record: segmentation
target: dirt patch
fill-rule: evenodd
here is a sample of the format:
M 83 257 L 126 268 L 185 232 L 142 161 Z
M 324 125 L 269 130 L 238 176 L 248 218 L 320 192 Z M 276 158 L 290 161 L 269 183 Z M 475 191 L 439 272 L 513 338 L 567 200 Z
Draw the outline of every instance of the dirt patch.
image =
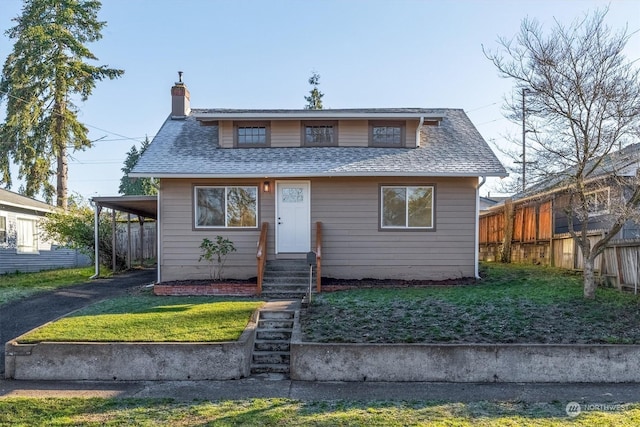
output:
M 465 286 L 479 284 L 478 280 L 474 278 L 465 278 L 441 280 L 408 280 L 386 279 L 374 279 L 370 278 L 358 279 L 350 279 L 322 278 L 322 286 L 324 290 L 332 290 L 366 288 L 393 288 L 430 287 L 447 286 Z

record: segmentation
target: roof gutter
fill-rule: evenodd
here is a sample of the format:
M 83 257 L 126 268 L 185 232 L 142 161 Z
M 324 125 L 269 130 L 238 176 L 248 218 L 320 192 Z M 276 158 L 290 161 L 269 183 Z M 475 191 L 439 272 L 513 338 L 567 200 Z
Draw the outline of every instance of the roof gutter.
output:
M 479 191 L 481 187 L 485 184 L 486 180 L 486 176 L 480 176 L 481 180 L 479 184 L 476 189 L 476 202 L 475 225 L 475 235 L 474 270 L 474 274 L 476 279 L 480 279 L 479 272 L 479 216 L 480 206 Z
M 420 119 L 419 123 L 416 130 L 416 147 L 420 147 L 420 139 L 421 129 L 424 123 L 424 116 L 421 116 Z

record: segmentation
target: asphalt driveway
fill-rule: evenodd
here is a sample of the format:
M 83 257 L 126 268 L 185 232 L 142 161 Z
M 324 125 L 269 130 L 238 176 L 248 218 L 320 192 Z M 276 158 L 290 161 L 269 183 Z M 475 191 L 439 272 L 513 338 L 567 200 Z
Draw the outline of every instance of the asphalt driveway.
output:
M 45 323 L 56 319 L 70 312 L 104 299 L 115 297 L 154 282 L 156 275 L 156 269 L 145 269 L 141 270 L 134 270 L 106 279 L 99 279 L 49 292 L 42 293 L 20 300 L 8 303 L 0 306 L 0 372 L 0 378 L 4 377 L 5 360 L 4 347 L 6 342 L 32 329 Z

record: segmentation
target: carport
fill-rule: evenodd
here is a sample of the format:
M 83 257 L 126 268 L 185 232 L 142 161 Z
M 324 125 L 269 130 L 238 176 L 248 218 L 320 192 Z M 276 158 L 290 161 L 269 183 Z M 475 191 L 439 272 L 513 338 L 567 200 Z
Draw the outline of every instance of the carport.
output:
M 155 219 L 157 228 L 158 196 L 151 196 L 141 195 L 138 196 L 92 197 L 91 202 L 94 208 L 94 235 L 95 257 L 95 273 L 92 278 L 98 277 L 100 273 L 99 250 L 99 227 L 100 225 L 99 216 L 103 208 L 111 209 L 112 227 L 112 251 L 113 269 L 115 272 L 116 266 L 116 211 L 127 213 L 127 261 L 128 267 L 131 267 L 131 256 L 130 252 L 131 244 L 131 215 L 137 215 L 140 229 L 141 248 L 144 231 L 144 225 L 145 219 Z M 159 251 L 159 243 L 157 246 Z

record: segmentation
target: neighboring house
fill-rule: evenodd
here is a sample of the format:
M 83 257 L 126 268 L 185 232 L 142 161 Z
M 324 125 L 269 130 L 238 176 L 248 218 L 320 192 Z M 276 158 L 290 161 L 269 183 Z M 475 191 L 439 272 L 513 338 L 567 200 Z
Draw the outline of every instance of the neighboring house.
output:
M 226 277 L 242 279 L 256 276 L 256 247 L 264 224 L 268 224 L 267 259 L 304 258 L 317 244 L 317 223 L 322 227 L 322 277 L 342 278 L 444 279 L 477 276 L 478 189 L 486 176 L 506 176 L 504 168 L 463 111 L 459 109 L 384 108 L 376 109 L 280 110 L 190 109 L 188 89 L 179 81 L 172 89 L 172 111 L 129 176 L 158 178 L 160 182 L 158 213 L 159 235 L 159 281 L 209 278 L 208 265 L 199 262 L 201 240 L 219 235 L 229 238 L 238 250 L 228 257 L 225 269 Z
M 55 244 L 42 238 L 40 234 L 39 224 L 46 214 L 53 212 L 56 208 L 47 204 L 0 188 L 0 274 L 17 272 L 31 272 L 56 268 L 84 266 L 91 264 L 89 258 L 73 250 L 57 248 Z
M 526 192 L 515 195 L 511 200 L 491 207 L 480 215 L 480 259 L 490 261 L 499 259 L 506 245 L 510 253 L 510 261 L 551 265 L 571 269 L 582 269 L 582 254 L 569 233 L 569 220 L 566 208 L 569 202 L 567 188 L 562 179 L 563 173 L 529 188 Z M 598 165 L 587 182 L 587 198 L 590 208 L 586 225 L 592 244 L 598 241 L 609 228 L 612 222 L 611 214 L 616 207 L 614 201 L 621 191 L 630 194 L 631 187 L 637 185 L 636 176 L 640 163 L 640 144 L 633 144 L 595 161 Z M 636 259 L 636 267 L 626 266 L 625 258 L 638 258 L 629 251 L 640 246 L 640 224 L 630 219 L 612 239 L 604 257 L 597 258 L 595 268 L 603 274 L 616 275 L 624 270 L 638 271 Z M 584 222 L 577 217 L 573 217 L 574 229 L 579 232 Z M 619 277 L 620 283 L 638 282 L 639 278 Z M 505 242 L 505 234 L 513 236 L 510 242 Z

